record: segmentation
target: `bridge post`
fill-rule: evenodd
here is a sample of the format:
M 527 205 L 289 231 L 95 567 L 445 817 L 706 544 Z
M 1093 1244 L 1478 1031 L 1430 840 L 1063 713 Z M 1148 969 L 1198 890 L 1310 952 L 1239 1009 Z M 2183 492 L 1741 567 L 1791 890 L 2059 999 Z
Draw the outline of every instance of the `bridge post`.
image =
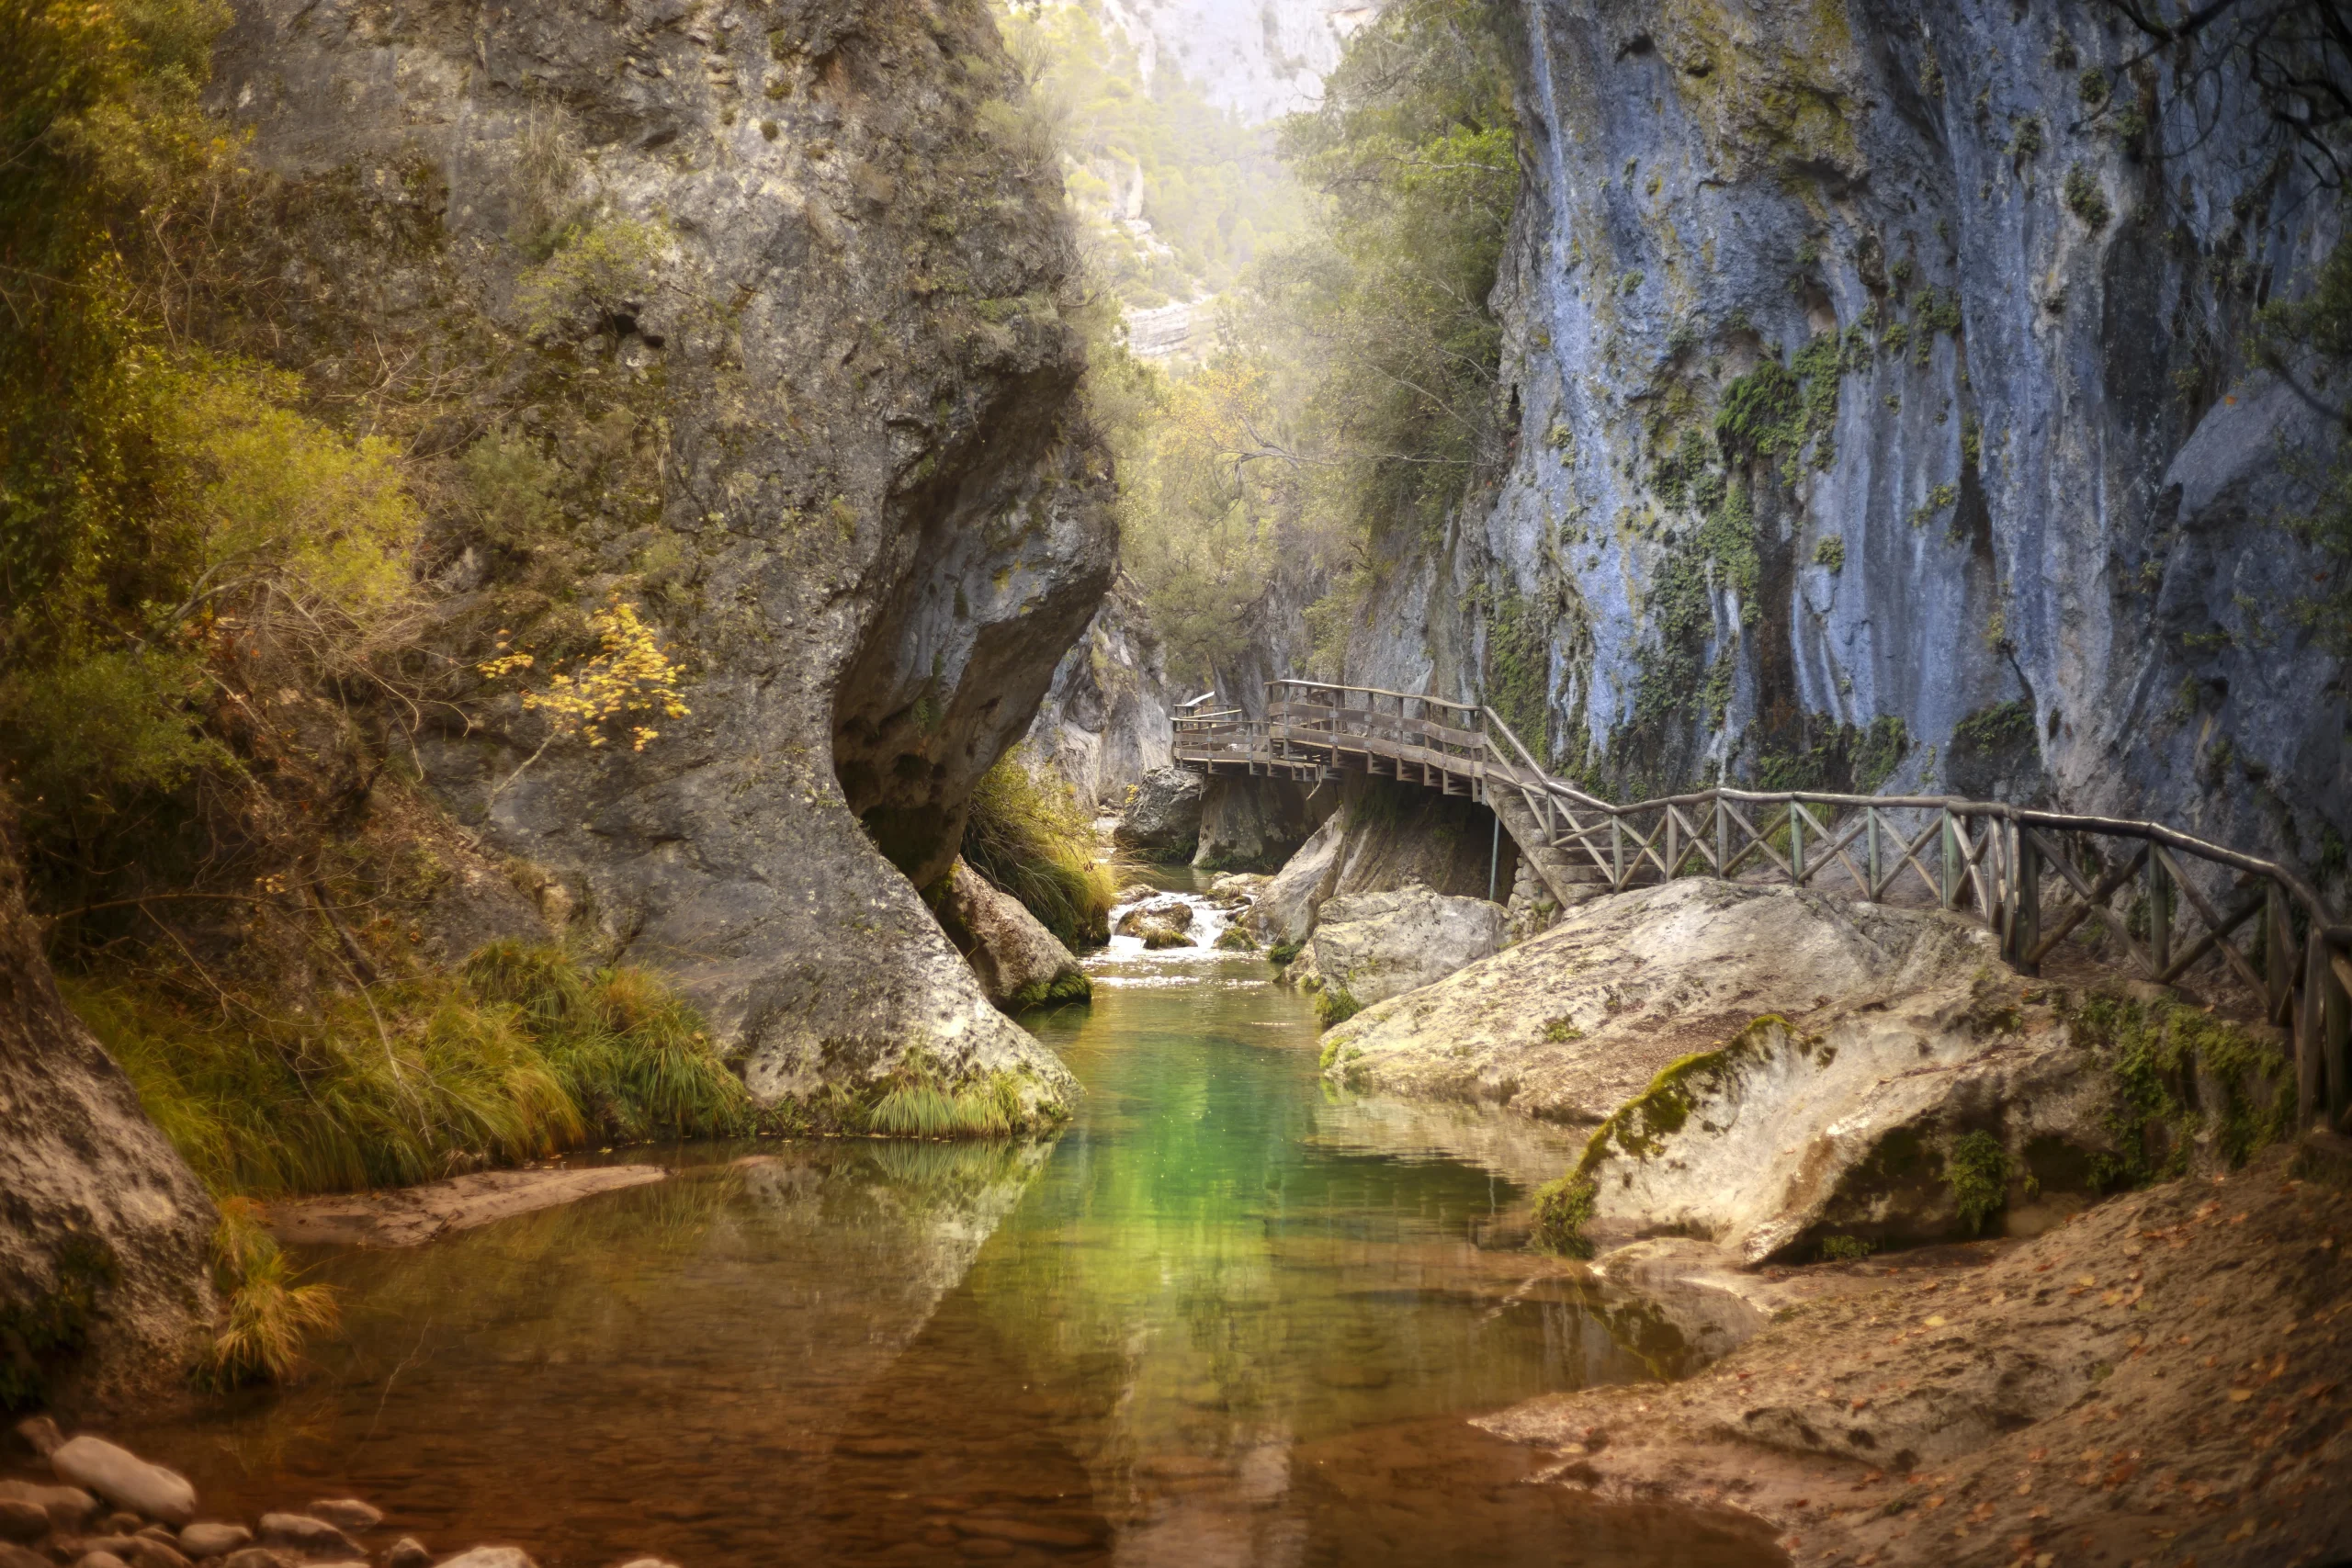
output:
M 1498 873 L 1499 832 L 1500 829 L 1499 815 L 1492 811 L 1492 804 L 1489 800 L 1490 815 L 1493 818 L 1490 849 L 1489 902 L 1495 902 Z
M 1624 884 L 1622 818 L 1612 811 L 1610 818 L 1611 830 L 1611 871 L 1612 891 L 1623 891 Z
M 2325 940 L 2319 921 L 2313 920 L 2306 937 L 2301 1003 L 2294 1031 L 2298 1096 L 2297 1133 L 2308 1128 L 2317 1117 L 2322 1102 L 2322 1036 L 2324 1028 L 2326 968 Z
M 1875 807 L 1866 807 L 1866 869 L 1869 886 L 1866 893 L 1866 901 L 1877 902 L 1881 887 L 1881 861 L 1879 824 Z
M 1804 846 L 1804 818 L 1797 797 L 1791 795 L 1788 810 L 1788 823 L 1790 834 L 1790 859 L 1793 886 L 1801 887 L 1804 885 L 1806 873 Z
M 1941 874 L 1940 899 L 1942 908 L 1949 911 L 1955 908 L 1958 876 L 1957 869 L 1958 847 L 1954 816 L 1950 807 L 1941 807 Z
M 2151 843 L 2146 872 L 2146 894 L 2148 908 L 2148 940 L 2149 978 L 2155 979 L 2162 976 L 2171 964 L 2170 888 L 2159 846 Z
M 2017 837 L 2016 909 L 2010 931 L 2011 962 L 2020 972 L 2031 976 L 2039 973 L 2032 955 L 2040 944 L 2041 928 L 2040 884 L 2041 879 L 2041 856 L 2038 840 L 2030 829 L 2020 825 L 2015 828 Z
M 1713 794 L 1713 824 L 1716 857 L 1716 874 L 1719 879 L 1729 880 L 1731 874 L 1729 848 L 1729 824 L 1725 805 L 1719 788 Z
M 2286 1010 L 2294 987 L 2295 951 L 2290 906 L 2284 889 L 2274 880 L 2267 881 L 2264 938 L 2268 1021 L 2275 1024 L 2287 1022 Z

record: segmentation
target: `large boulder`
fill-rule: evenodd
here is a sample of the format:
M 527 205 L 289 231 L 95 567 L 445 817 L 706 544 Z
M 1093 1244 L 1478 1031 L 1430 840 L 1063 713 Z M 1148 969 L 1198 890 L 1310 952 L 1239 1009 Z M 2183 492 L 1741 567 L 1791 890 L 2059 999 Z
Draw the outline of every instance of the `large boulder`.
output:
M 1262 889 L 1249 923 L 1255 935 L 1275 943 L 1302 942 L 1314 927 L 1319 908 L 1329 899 L 1353 894 L 1394 892 L 1417 885 L 1451 896 L 1480 897 L 1510 890 L 1517 867 L 1517 851 L 1508 835 L 1498 836 L 1493 817 L 1481 805 L 1412 784 L 1351 775 L 1343 783 L 1339 804 Z
M 1091 983 L 1070 951 L 1020 902 L 958 858 L 952 866 L 936 909 L 944 929 L 967 959 L 991 1003 L 1008 1012 L 1091 998 Z
M 1313 792 L 1290 780 L 1261 777 L 1217 777 L 1207 780 L 1193 864 L 1202 869 L 1270 871 L 1282 864 L 1339 804 L 1339 790 L 1327 787 Z
M 1716 1047 L 1761 1014 L 1798 1015 L 1867 994 L 1898 994 L 1966 979 L 1999 962 L 1992 934 L 1962 917 L 1853 903 L 1807 890 L 1686 878 L 1580 905 L 1551 931 L 1423 988 L 1373 1006 L 1327 1037 L 1332 1072 L 1363 1088 L 1427 1097 L 1489 1100 L 1555 1121 L 1599 1123 L 1678 1058 Z
M 1507 912 L 1501 905 L 1476 898 L 1448 897 L 1420 886 L 1395 892 L 1355 895 L 1326 901 L 1298 964 L 1295 977 L 1357 1006 L 1367 1006 L 1431 984 L 1501 950 L 1507 939 Z
M 1113 836 L 1117 846 L 1159 861 L 1179 862 L 1189 860 L 1194 853 L 1200 836 L 1206 782 L 1201 776 L 1172 767 L 1156 768 L 1146 774 L 1129 802 Z
M 214 1304 L 207 1248 L 218 1216 L 201 1183 L 145 1113 L 129 1080 L 59 996 L 36 923 L 24 904 L 12 813 L 0 800 L 0 1408 L 43 1399 L 55 1403 L 111 1402 L 169 1387 L 211 1319 Z

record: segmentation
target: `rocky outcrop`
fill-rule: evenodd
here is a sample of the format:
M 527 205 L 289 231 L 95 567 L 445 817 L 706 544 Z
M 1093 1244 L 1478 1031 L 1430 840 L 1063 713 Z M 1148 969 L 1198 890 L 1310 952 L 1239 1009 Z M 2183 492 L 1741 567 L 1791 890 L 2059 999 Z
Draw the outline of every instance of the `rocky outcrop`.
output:
M 958 859 L 939 895 L 937 912 L 944 929 L 971 965 L 989 1000 L 1009 1014 L 1048 1004 L 1087 999 L 1091 994 L 1091 983 L 1069 950 L 1021 903 Z
M 1337 785 L 1340 804 L 1265 886 L 1249 918 L 1251 931 L 1271 942 L 1302 942 L 1314 927 L 1317 912 L 1328 899 L 1353 894 L 1395 892 L 1416 885 L 1447 896 L 1482 899 L 1508 894 L 1521 863 L 1510 837 L 1495 833 L 1495 818 L 1482 806 L 1429 789 L 1352 774 Z
M 1313 108 L 1320 101 L 1323 79 L 1338 62 L 1345 39 L 1378 11 L 1368 0 L 1203 0 L 1174 6 L 1110 0 L 1103 11 L 1137 51 L 1142 75 L 1148 84 L 1163 66 L 1199 89 L 1210 102 L 1253 124 Z
M 1027 728 L 1058 661 L 1101 604 L 1113 570 L 1106 456 L 1075 418 L 1082 351 L 1062 311 L 1077 276 L 1057 169 L 1027 118 L 1023 86 L 978 0 L 862 6 L 800 0 L 758 15 L 665 4 L 387 14 L 288 0 L 243 0 L 219 54 L 214 102 L 253 133 L 253 156 L 281 183 L 273 321 L 262 345 L 301 367 L 329 401 L 359 386 L 356 352 L 413 368 L 421 452 L 482 445 L 449 468 L 440 625 L 463 671 L 511 636 L 545 665 L 438 709 L 417 750 L 431 784 L 481 835 L 564 884 L 577 938 L 672 973 L 709 1017 L 763 1099 L 877 1084 L 912 1050 L 952 1077 L 1012 1073 L 1034 1112 L 1050 1115 L 1074 1087 L 1052 1055 L 999 1013 L 917 897 L 955 858 L 970 786 Z M 683 671 L 682 711 L 657 715 L 640 746 L 570 741 L 516 694 L 587 643 L 584 613 L 616 594 L 639 605 Z
M 145 1113 L 129 1080 L 61 998 L 43 951 L 40 930 L 25 908 L 13 811 L 0 801 L 0 1410 L 44 1401 L 66 1404 L 107 1404 L 169 1388 L 209 1325 L 215 1309 L 208 1249 L 217 1215 L 200 1182 Z
M 1171 716 L 1161 650 L 1134 584 L 1122 575 L 1075 646 L 1062 659 L 1029 729 L 1028 742 L 1032 754 L 1068 781 L 1082 801 L 1117 809 L 1129 787 L 1140 784 L 1147 773 L 1170 765 Z
M 1889 1568 L 2138 1559 L 2161 1541 L 2160 1561 L 2239 1568 L 2337 1560 L 2352 1543 L 2352 1493 L 2329 1479 L 2352 1461 L 2352 1405 L 2340 1393 L 2341 1350 L 2312 1337 L 2340 1331 L 2352 1260 L 2314 1238 L 2339 1232 L 2347 1200 L 2341 1179 L 2312 1180 L 2280 1149 L 2238 1179 L 2178 1181 L 2101 1202 L 2067 1225 L 2001 1252 L 1973 1248 L 1937 1266 L 1835 1266 L 1796 1275 L 1755 1337 L 1668 1395 L 1641 1382 L 1550 1395 L 1479 1420 L 1482 1427 L 1558 1457 L 1551 1480 L 1610 1500 L 1736 1506 L 1765 1520 L 1800 1568 L 1872 1562 Z
M 1315 790 L 1283 779 L 1219 776 L 1207 779 L 1193 864 L 1201 869 L 1271 872 L 1280 867 L 1338 806 L 1340 795 L 1336 785 Z
M 1113 835 L 1114 842 L 1121 849 L 1160 862 L 1186 862 L 1192 858 L 1199 842 L 1207 781 L 1200 775 L 1169 766 L 1149 771 L 1134 792 Z
M 1507 938 L 1505 908 L 1484 899 L 1447 897 L 1417 886 L 1396 892 L 1351 895 L 1327 900 L 1292 976 L 1305 987 L 1345 998 L 1350 1008 L 1371 1005 L 1430 984 L 1499 951 Z
M 1345 655 L 1349 679 L 1488 700 L 1535 750 L 1618 795 L 1651 795 L 1705 776 L 2046 797 L 2069 808 L 2157 817 L 2343 875 L 2319 846 L 2352 840 L 2344 666 L 2297 608 L 2338 570 L 2318 545 L 2290 534 L 2299 472 L 2323 469 L 2331 432 L 2289 389 L 2246 365 L 2245 329 L 2259 299 L 2299 295 L 2342 226 L 2222 40 L 2208 36 L 2161 65 L 2112 7 L 2085 0 L 1780 6 L 1520 0 L 1505 25 L 1517 58 L 1522 193 L 1494 299 L 1505 334 L 1497 389 L 1510 418 L 1508 471 L 1467 497 L 1442 547 L 1412 546 L 1389 563 Z
M 1568 912 L 1552 931 L 1424 988 L 1372 1007 L 1326 1037 L 1332 1072 L 1364 1089 L 1411 1095 L 1491 1101 L 1553 1121 L 1600 1122 L 1679 1058 L 1715 1048 L 1765 1013 L 1802 1018 L 1820 1009 L 1962 984 L 1998 964 L 1992 934 L 1961 917 L 1849 903 L 1806 890 L 1686 878 L 1593 901 Z

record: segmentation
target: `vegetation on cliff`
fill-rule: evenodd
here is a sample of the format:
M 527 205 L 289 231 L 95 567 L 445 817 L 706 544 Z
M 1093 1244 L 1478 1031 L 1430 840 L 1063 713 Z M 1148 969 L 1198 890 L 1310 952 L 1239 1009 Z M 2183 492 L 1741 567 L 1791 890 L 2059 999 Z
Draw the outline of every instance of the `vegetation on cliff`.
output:
M 962 843 L 965 862 L 1016 898 L 1066 945 L 1075 948 L 1108 942 L 1110 912 L 1116 901 L 1121 869 L 1103 858 L 1089 814 L 1069 784 L 1054 773 L 1034 766 L 1023 750 L 1016 749 L 996 763 L 975 788 Z

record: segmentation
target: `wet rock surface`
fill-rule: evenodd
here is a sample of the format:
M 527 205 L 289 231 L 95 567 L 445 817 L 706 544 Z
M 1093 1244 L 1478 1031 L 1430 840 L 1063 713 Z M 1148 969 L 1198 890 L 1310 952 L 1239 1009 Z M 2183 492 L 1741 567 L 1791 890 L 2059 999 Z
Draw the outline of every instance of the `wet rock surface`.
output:
M 1479 1423 L 1552 1455 L 1545 1479 L 1609 1497 L 1729 1505 L 1770 1522 L 1797 1564 L 1871 1562 L 1891 1568 L 2051 1561 L 2188 1562 L 2221 1568 L 2332 1561 L 2352 1547 L 2352 1494 L 2336 1483 L 2352 1454 L 2352 1270 L 2339 1241 L 2352 1219 L 2352 1195 L 2305 1149 L 2278 1147 L 2226 1180 L 2190 1179 L 2109 1199 L 2037 1238 L 1984 1250 L 1955 1268 L 1822 1267 L 1839 1288 L 1782 1307 L 1755 1337 L 1700 1375 L 1669 1389 L 1607 1388 L 1532 1401 Z

